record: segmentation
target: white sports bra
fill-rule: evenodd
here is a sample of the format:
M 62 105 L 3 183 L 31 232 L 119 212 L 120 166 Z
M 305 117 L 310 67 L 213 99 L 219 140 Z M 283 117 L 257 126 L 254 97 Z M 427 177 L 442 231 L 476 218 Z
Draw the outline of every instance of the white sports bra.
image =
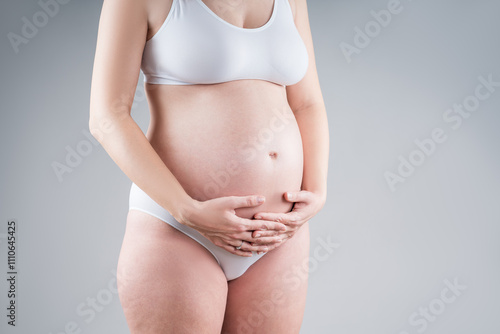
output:
M 283 86 L 292 85 L 300 81 L 306 73 L 309 62 L 307 50 L 294 22 L 289 0 L 274 0 L 272 15 L 268 22 L 257 28 L 242 28 L 229 23 L 218 16 L 201 0 L 173 0 L 172 6 L 164 22 L 156 34 L 146 42 L 142 58 L 141 69 L 144 74 L 144 82 L 155 84 L 182 85 L 211 84 L 243 79 L 257 79 L 269 81 Z

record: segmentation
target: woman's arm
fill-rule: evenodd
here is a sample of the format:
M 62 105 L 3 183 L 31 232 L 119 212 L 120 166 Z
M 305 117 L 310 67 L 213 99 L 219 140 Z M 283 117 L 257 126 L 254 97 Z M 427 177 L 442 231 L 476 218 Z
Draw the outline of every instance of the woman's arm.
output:
M 303 181 L 300 192 L 286 192 L 283 197 L 290 202 L 294 202 L 294 207 L 290 213 L 279 213 L 261 212 L 254 215 L 255 218 L 281 222 L 287 225 L 287 230 L 281 234 L 284 241 L 293 236 L 296 230 L 321 210 L 326 200 L 329 151 L 329 133 L 327 115 L 317 73 L 313 45 L 308 16 L 306 0 L 290 0 L 295 18 L 295 23 L 308 51 L 309 61 L 309 66 L 305 76 L 299 83 L 286 87 L 288 103 L 294 114 L 299 127 L 303 143 L 304 161 Z M 266 237 L 269 233 L 258 233 Z M 258 232 L 254 232 L 254 237 Z
M 105 0 L 101 12 L 91 87 L 89 128 L 91 132 L 122 171 L 154 200 L 168 211 L 179 221 L 185 220 L 185 212 L 192 204 L 190 198 L 154 150 L 140 128 L 131 117 L 130 112 L 140 71 L 140 63 L 148 29 L 148 14 L 145 1 L 129 0 Z
M 264 221 L 245 219 L 234 215 L 234 208 L 260 205 L 257 196 L 227 197 L 201 202 L 197 201 L 190 197 L 153 148 L 146 137 L 130 115 L 131 108 L 140 71 L 141 60 L 148 30 L 148 0 L 105 0 L 101 12 L 91 87 L 89 128 L 94 137 L 98 140 L 112 159 L 128 177 L 161 206 L 170 212 L 176 220 L 203 233 L 215 244 L 238 255 L 246 256 L 251 255 L 250 251 L 264 251 L 268 249 L 264 246 L 239 250 L 233 249 L 244 239 L 250 242 L 255 241 L 251 236 L 251 231 L 260 229 L 283 230 L 285 225 Z
M 288 102 L 296 118 L 302 137 L 304 153 L 304 172 L 303 177 L 302 190 L 310 191 L 319 194 L 323 199 L 326 199 L 329 150 L 329 133 L 327 115 L 318 77 L 316 66 L 312 37 L 310 27 L 306 0 L 294 0 L 295 6 L 295 23 L 308 51 L 309 61 L 309 66 L 305 76 L 299 83 L 286 88 L 287 92 Z

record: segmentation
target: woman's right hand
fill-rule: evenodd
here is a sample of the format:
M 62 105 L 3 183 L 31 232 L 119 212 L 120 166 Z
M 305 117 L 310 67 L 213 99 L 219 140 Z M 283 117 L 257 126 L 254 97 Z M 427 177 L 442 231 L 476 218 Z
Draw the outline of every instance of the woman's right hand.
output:
M 188 226 L 195 229 L 217 246 L 222 248 L 236 255 L 249 257 L 252 256 L 252 251 L 259 252 L 266 252 L 277 247 L 281 241 L 281 237 L 278 235 L 280 231 L 285 231 L 287 227 L 283 224 L 266 220 L 249 219 L 240 217 L 235 214 L 235 209 L 246 207 L 255 207 L 264 203 L 265 199 L 263 196 L 231 196 L 221 197 L 204 201 L 200 201 L 194 200 L 194 204 L 184 217 L 183 223 Z M 257 238 L 253 238 L 252 233 L 257 230 L 266 231 L 272 231 L 276 234 L 274 235 Z M 240 250 L 235 248 L 241 246 Z

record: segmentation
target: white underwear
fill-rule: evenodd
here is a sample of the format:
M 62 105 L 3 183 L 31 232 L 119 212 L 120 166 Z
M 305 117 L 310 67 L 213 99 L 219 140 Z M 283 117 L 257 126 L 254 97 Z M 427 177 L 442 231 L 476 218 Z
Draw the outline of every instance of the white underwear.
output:
M 252 257 L 244 257 L 233 254 L 217 246 L 194 229 L 178 222 L 171 214 L 152 199 L 141 189 L 134 183 L 132 183 L 129 199 L 129 210 L 139 210 L 157 218 L 170 225 L 196 241 L 208 250 L 212 254 L 219 264 L 225 275 L 228 281 L 237 278 L 245 273 L 248 268 L 266 254 L 264 253 L 259 255 L 254 251 Z

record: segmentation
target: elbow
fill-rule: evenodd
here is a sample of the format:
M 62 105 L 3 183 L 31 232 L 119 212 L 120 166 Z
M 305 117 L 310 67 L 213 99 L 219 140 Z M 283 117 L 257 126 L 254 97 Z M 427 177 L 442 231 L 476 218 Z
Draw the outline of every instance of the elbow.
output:
M 89 131 L 96 140 L 101 143 L 105 136 L 113 132 L 120 120 L 123 120 L 127 115 L 120 113 L 116 114 L 104 112 L 99 113 L 91 110 L 89 118 Z
M 99 122 L 97 121 L 95 117 L 91 116 L 89 118 L 89 131 L 94 138 L 99 142 L 101 142 L 102 137 L 102 133 L 100 130 Z M 101 133 L 101 135 L 98 134 Z
M 131 114 L 130 114 L 133 101 L 133 95 L 131 99 L 122 97 L 116 99 L 104 98 L 100 96 L 93 97 L 91 94 L 89 113 L 89 131 L 101 144 L 104 137 L 118 127 L 119 124 L 123 121 L 131 118 Z
M 101 142 L 103 135 L 105 132 L 106 127 L 106 123 L 105 121 L 106 117 L 103 115 L 97 115 L 97 113 L 91 109 L 89 117 L 89 131 L 94 138 L 100 142 Z

